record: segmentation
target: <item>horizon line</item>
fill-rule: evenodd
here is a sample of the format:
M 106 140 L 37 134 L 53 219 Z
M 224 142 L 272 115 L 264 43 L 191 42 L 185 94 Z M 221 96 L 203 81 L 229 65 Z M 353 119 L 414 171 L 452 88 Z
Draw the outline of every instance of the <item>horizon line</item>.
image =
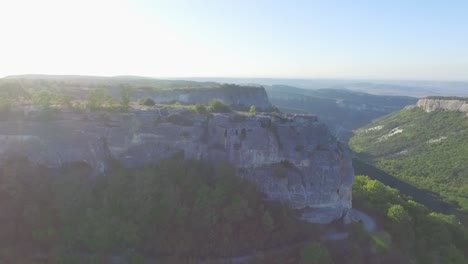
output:
M 176 80 L 199 79 L 255 79 L 276 80 L 274 79 L 283 80 L 297 80 L 312 81 L 317 80 L 340 81 L 377 81 L 392 82 L 396 81 L 419 82 L 461 82 L 463 83 L 468 82 L 468 79 L 426 79 L 386 78 L 376 78 L 354 77 L 347 77 L 349 78 L 341 77 L 273 77 L 245 76 L 159 76 L 137 75 L 130 74 L 108 75 L 73 74 L 55 74 L 33 73 L 26 73 L 22 74 L 13 74 L 1 75 L 0 79 L 6 79 L 7 77 L 24 76 L 54 76 L 87 77 L 101 77 L 105 78 L 128 77 L 145 78 L 165 80 Z

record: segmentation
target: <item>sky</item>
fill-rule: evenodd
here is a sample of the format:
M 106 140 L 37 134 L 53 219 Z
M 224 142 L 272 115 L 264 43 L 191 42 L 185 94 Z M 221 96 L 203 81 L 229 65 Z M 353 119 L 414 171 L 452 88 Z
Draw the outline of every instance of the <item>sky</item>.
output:
M 0 0 L 0 76 L 19 74 L 69 74 L 113 76 L 118 75 L 135 75 L 155 77 L 236 77 L 293 78 L 393 79 L 406 80 L 468 80 L 468 0 L 309 0 L 305 1 L 245 0 L 173 0 L 163 1 L 135 0 L 131 1 L 83 0 L 76 1 L 58 0 Z

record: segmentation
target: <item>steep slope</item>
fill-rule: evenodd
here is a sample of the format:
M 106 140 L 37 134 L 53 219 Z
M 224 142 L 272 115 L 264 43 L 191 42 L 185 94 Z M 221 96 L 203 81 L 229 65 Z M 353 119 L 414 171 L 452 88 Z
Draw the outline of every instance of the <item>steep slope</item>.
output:
M 396 113 L 391 114 L 373 122 L 367 126 L 356 131 L 356 135 L 350 140 L 350 145 L 361 157 L 385 172 L 418 187 L 432 191 L 441 195 L 447 201 L 459 204 L 466 213 L 468 211 L 468 119 L 465 113 L 457 111 L 448 111 L 441 108 L 435 109 L 431 106 L 427 113 L 427 99 L 423 99 L 418 102 L 419 107 L 409 107 Z M 446 103 L 451 99 L 445 98 Z

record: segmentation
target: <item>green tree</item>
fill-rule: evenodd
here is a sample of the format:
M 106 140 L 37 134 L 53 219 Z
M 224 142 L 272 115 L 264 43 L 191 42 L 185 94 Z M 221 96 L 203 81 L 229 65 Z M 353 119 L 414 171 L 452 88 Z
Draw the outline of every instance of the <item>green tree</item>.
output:
M 394 205 L 391 205 L 389 209 L 387 211 L 387 217 L 397 223 L 406 223 L 411 221 L 411 217 L 408 212 L 402 205 L 398 204 Z
M 154 100 L 150 98 L 145 98 L 140 101 L 140 105 L 150 106 L 154 106 L 156 104 Z
M 224 113 L 231 112 L 231 108 L 220 100 L 218 99 L 214 99 L 210 102 L 209 107 L 210 105 L 210 110 L 215 113 Z
M 252 105 L 249 110 L 249 112 L 251 115 L 255 115 L 257 111 L 256 112 L 256 107 L 253 105 Z
M 424 206 L 406 198 L 394 189 L 379 183 L 365 176 L 357 176 L 353 186 L 353 197 L 357 206 L 363 206 L 367 209 L 378 213 L 385 218 L 383 228 L 386 230 L 377 235 L 372 235 L 372 241 L 374 245 L 383 250 L 382 252 L 395 250 L 407 255 L 411 258 L 417 259 L 416 263 L 466 263 L 466 257 L 464 257 L 462 252 L 468 245 L 468 231 L 456 216 L 432 212 Z M 382 235 L 388 232 L 390 240 Z M 353 233 L 352 237 L 357 237 Z M 393 242 L 391 244 L 385 241 Z
M 195 111 L 198 113 L 202 114 L 207 113 L 207 109 L 204 105 L 200 104 L 196 104 L 195 107 Z

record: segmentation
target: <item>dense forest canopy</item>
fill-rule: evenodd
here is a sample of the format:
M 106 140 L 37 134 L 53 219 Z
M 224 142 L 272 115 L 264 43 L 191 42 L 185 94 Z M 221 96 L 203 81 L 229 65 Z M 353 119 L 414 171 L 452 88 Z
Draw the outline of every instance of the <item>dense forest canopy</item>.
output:
M 110 259 L 120 259 L 129 263 L 144 263 L 151 260 L 161 263 L 197 263 L 211 259 L 215 263 L 221 259 L 241 257 L 251 259 L 253 263 L 375 263 L 426 263 L 464 263 L 463 247 L 467 245 L 467 233 L 454 216 L 435 214 L 382 184 L 364 177 L 357 177 L 353 191 L 356 206 L 371 213 L 384 225 L 376 232 L 367 232 L 358 224 L 344 226 L 338 223 L 327 226 L 317 226 L 300 221 L 298 215 L 284 204 L 266 202 L 255 187 L 237 176 L 234 168 L 227 164 L 212 165 L 197 161 L 183 160 L 179 155 L 171 159 L 139 169 L 125 169 L 115 162 L 105 175 L 96 177 L 90 176 L 91 169 L 84 164 L 69 164 L 57 169 L 50 169 L 31 164 L 25 160 L 12 160 L 0 170 L 0 208 L 4 213 L 0 219 L 0 261 L 7 263 L 22 261 L 29 263 L 110 263 Z M 342 240 L 328 240 L 334 234 L 347 234 Z
M 226 164 L 211 165 L 196 161 L 188 161 L 176 157 L 138 170 L 125 169 L 116 164 L 104 176 L 90 177 L 88 167 L 83 164 L 71 164 L 57 170 L 38 167 L 23 160 L 12 161 L 0 171 L 0 191 L 2 216 L 0 230 L 1 241 L 9 241 L 3 248 L 12 248 L 8 251 L 0 251 L 0 260 L 8 262 L 18 258 L 14 251 L 29 248 L 41 251 L 51 263 L 82 263 L 84 259 L 104 257 L 115 254 L 130 259 L 138 259 L 144 256 L 187 257 L 200 258 L 205 256 L 220 257 L 250 253 L 258 249 L 272 247 L 301 237 L 301 225 L 294 217 L 294 213 L 285 205 L 265 203 L 260 192 L 252 185 L 237 177 L 234 168 Z
M 448 215 L 432 212 L 422 205 L 403 195 L 396 190 L 366 176 L 356 176 L 353 189 L 354 206 L 373 214 L 379 221 L 382 230 L 371 235 L 373 242 L 379 245 L 380 250 L 394 256 L 393 263 L 419 263 L 423 264 L 434 263 L 468 263 L 468 229 L 461 224 L 459 219 L 453 215 Z

